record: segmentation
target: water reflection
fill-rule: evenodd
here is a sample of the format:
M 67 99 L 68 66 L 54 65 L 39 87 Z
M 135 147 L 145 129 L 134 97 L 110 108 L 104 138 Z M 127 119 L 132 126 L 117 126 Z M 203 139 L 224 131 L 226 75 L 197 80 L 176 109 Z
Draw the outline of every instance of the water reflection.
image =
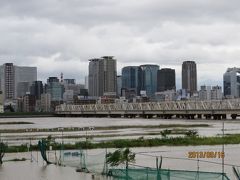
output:
M 171 147 L 167 146 L 161 146 L 163 147 L 143 148 L 132 148 L 133 152 L 137 153 L 136 158 L 136 164 L 142 166 L 156 168 L 156 157 L 162 156 L 163 158 L 162 168 L 167 169 L 189 170 L 196 171 L 198 170 L 203 171 L 222 172 L 222 168 L 221 164 L 222 160 L 217 158 L 213 159 L 200 159 L 199 163 L 196 159 L 189 160 L 187 155 L 189 151 L 221 151 L 223 146 L 175 146 Z M 39 160 L 38 163 L 35 159 L 31 164 L 30 160 L 23 162 L 5 162 L 0 168 L 0 180 L 30 180 L 34 179 L 39 180 L 47 179 L 52 180 L 52 179 L 63 180 L 69 179 L 74 180 L 88 180 L 92 179 L 91 174 L 86 173 L 82 173 L 76 172 L 74 167 L 51 165 L 45 165 L 40 156 L 40 153 L 34 152 L 33 153 L 34 158 Z M 239 157 L 240 149 L 240 145 L 225 145 L 225 171 L 231 180 L 235 178 L 232 171 L 232 165 L 236 165 L 240 166 L 240 155 Z M 16 158 L 20 158 L 24 157 L 28 159 L 30 158 L 30 153 L 10 153 L 12 154 L 6 154 L 4 160 Z M 88 150 L 86 153 L 94 155 L 105 152 L 105 149 L 97 149 L 93 150 Z M 96 179 L 106 180 L 106 178 L 99 175 Z M 115 150 L 113 149 L 108 149 L 108 152 Z
M 198 131 L 200 136 L 214 136 L 222 134 L 222 121 L 216 120 L 195 120 L 173 119 L 168 120 L 162 119 L 142 119 L 138 118 L 134 119 L 120 118 L 61 118 L 51 117 L 49 118 L 30 118 L 24 119 L 20 118 L 2 119 L 1 122 L 7 122 L 11 121 L 22 122 L 20 121 L 35 123 L 33 124 L 3 125 L 0 125 L 0 130 L 15 129 L 37 129 L 56 128 L 60 127 L 69 128 L 76 127 L 81 128 L 86 127 L 92 127 L 125 126 L 142 126 L 153 125 L 180 124 L 188 125 L 193 124 L 209 124 L 211 127 L 199 127 L 193 128 Z M 76 131 L 64 132 L 64 136 L 69 136 L 66 138 L 64 138 L 64 142 L 73 143 L 80 140 L 84 140 L 86 133 L 88 137 L 94 136 L 91 141 L 96 142 L 109 140 L 113 139 L 124 138 L 137 138 L 143 136 L 146 138 L 159 137 L 159 135 L 149 135 L 147 134 L 160 132 L 163 129 L 155 128 L 149 128 L 130 128 L 111 130 L 113 129 L 100 130 L 86 131 L 86 128 L 84 131 L 78 130 Z M 31 137 L 33 143 L 37 143 L 38 139 L 45 138 L 50 135 L 51 135 L 55 138 L 57 142 L 61 142 L 62 134 L 61 132 L 54 132 L 51 131 L 47 132 L 35 132 L 13 133 L 1 133 L 2 139 L 7 140 L 10 145 L 18 144 L 22 144 L 29 143 Z M 232 134 L 236 133 L 240 133 L 240 120 L 225 120 L 225 133 Z M 181 128 L 184 129 L 194 129 L 192 128 Z
M 30 118 L 26 119 L 18 118 L 13 118 L 9 119 L 1 119 L 2 122 L 16 121 L 18 122 L 22 121 L 35 123 L 33 124 L 5 125 L 0 125 L 0 129 L 13 129 L 40 128 L 75 127 L 84 127 L 95 126 L 93 127 L 110 126 L 138 125 L 142 126 L 147 125 L 172 124 L 208 124 L 212 127 L 205 127 L 193 128 L 197 129 L 200 135 L 209 136 L 217 135 L 222 133 L 222 121 L 210 120 L 185 120 L 179 119 L 175 120 L 153 119 L 136 119 L 114 118 Z M 41 159 L 40 153 L 34 152 L 35 159 L 33 163 L 29 161 L 23 162 L 5 162 L 0 168 L 0 180 L 30 180 L 35 179 L 37 180 L 50 179 L 64 180 L 68 179 L 75 180 L 79 179 L 84 180 L 92 179 L 90 174 L 75 172 L 75 168 L 65 167 L 50 165 L 46 166 Z M 213 164 L 201 161 L 198 165 L 196 161 L 179 160 L 167 158 L 166 157 L 186 158 L 187 152 L 192 151 L 208 151 L 212 150 L 217 151 L 221 151 L 221 146 L 191 146 L 181 147 L 171 146 L 173 147 L 161 146 L 163 147 L 145 148 L 133 148 L 134 152 L 143 152 L 147 153 L 151 152 L 151 155 L 158 156 L 163 156 L 163 168 L 190 170 L 197 170 L 198 166 L 203 171 L 214 171 L 221 172 L 221 165 L 217 164 Z M 144 136 L 144 138 L 151 138 L 155 136 L 151 135 L 143 135 L 147 132 L 160 131 L 158 128 L 154 129 L 140 128 L 134 128 L 130 129 L 124 129 L 100 131 L 89 131 L 87 136 L 108 134 L 112 137 L 97 137 L 92 139 L 92 141 L 98 141 L 125 138 L 137 138 L 140 136 Z M 29 137 L 41 138 L 50 135 L 58 136 L 56 141 L 61 142 L 61 132 L 28 132 L 24 133 L 1 133 L 2 138 L 8 139 L 8 144 L 16 144 L 29 143 Z M 225 162 L 231 164 L 240 165 L 240 145 L 226 145 L 226 155 Z M 225 120 L 225 133 L 240 133 L 240 121 Z M 136 163 L 144 166 L 155 167 L 156 163 L 154 158 L 150 158 L 147 156 L 138 155 Z M 17 153 L 15 154 L 6 154 L 5 160 L 25 157 L 30 160 L 30 153 Z M 75 132 L 64 132 L 64 135 L 77 135 L 81 136 L 86 135 L 86 131 L 77 131 Z M 231 166 L 225 166 L 225 170 L 231 179 L 234 179 Z M 84 140 L 83 136 L 82 138 L 75 138 L 64 139 L 64 142 L 74 143 L 75 141 Z M 206 159 L 214 162 L 221 163 L 221 159 Z M 89 150 L 94 153 L 105 150 Z M 142 135 L 133 135 L 136 133 L 142 133 Z M 37 140 L 32 140 L 33 144 L 37 142 Z M 13 140 L 17 137 L 20 140 Z M 104 179 L 103 177 L 99 177 L 99 179 Z M 119 136 L 112 136 L 116 134 Z

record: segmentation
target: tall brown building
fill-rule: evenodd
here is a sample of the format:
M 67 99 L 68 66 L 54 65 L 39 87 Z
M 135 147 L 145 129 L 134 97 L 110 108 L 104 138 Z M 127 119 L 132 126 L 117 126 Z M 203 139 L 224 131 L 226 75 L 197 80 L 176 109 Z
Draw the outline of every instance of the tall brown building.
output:
M 116 96 L 117 88 L 117 77 L 116 58 L 115 60 L 113 56 L 105 56 L 101 58 L 91 59 L 89 61 L 89 74 L 88 78 L 89 88 L 89 95 L 97 97 L 105 95 L 112 95 Z
M 197 70 L 196 63 L 193 61 L 184 61 L 182 65 L 182 89 L 186 89 L 190 94 L 190 95 L 194 95 L 192 94 L 197 91 Z

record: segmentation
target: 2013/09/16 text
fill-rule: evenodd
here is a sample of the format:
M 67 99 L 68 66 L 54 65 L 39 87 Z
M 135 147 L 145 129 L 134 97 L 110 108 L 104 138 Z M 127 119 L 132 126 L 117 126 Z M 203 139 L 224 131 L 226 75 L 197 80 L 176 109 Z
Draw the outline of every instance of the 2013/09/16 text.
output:
M 188 158 L 223 158 L 225 157 L 225 153 L 224 152 L 210 151 L 192 151 L 188 152 Z

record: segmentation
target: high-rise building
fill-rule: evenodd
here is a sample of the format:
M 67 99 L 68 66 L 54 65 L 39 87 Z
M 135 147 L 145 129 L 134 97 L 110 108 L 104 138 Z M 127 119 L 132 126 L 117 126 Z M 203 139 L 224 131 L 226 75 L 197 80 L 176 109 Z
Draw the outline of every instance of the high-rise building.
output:
M 64 87 L 65 91 L 70 90 L 72 90 L 75 97 L 76 96 L 80 94 L 80 90 L 83 89 L 84 89 L 84 85 L 82 84 L 64 84 Z
M 176 90 L 175 79 L 175 70 L 173 69 L 168 68 L 164 68 L 159 70 L 158 69 L 157 76 L 157 91 L 160 92 L 170 90 Z
M 43 94 L 43 85 L 42 81 L 34 81 L 30 87 L 30 94 L 35 96 L 36 98 L 36 100 L 40 100 L 41 98 L 41 94 Z
M 4 112 L 4 108 L 3 104 L 4 104 L 2 91 L 0 91 L 0 113 L 3 113 Z
M 123 87 L 126 91 L 130 91 L 135 93 L 135 96 L 139 96 L 142 84 L 142 71 L 140 67 L 138 66 L 127 66 L 122 69 L 122 89 Z
M 201 85 L 198 95 L 200 100 L 221 100 L 223 96 L 222 90 L 221 86 L 211 86 L 213 87 L 204 85 L 202 87 Z
M 0 105 L 3 105 L 4 103 L 2 91 L 0 91 Z
M 14 68 L 13 63 L 6 63 L 0 67 L 1 71 L 1 89 L 3 93 L 4 100 L 7 99 L 14 99 L 15 97 L 15 72 Z
M 64 87 L 65 91 L 66 91 L 70 92 L 67 90 L 69 90 L 73 91 L 73 95 L 76 96 L 80 94 L 80 90 L 83 89 L 84 89 L 84 85 L 82 84 L 76 84 L 76 83 L 75 79 L 64 79 L 63 82 Z
M 25 95 L 29 90 L 31 83 L 37 80 L 37 68 L 35 67 L 16 66 L 15 66 L 14 65 L 15 69 L 15 98 L 18 97 Z
M 75 79 L 64 79 L 63 82 L 65 84 L 76 84 L 76 83 Z
M 197 93 L 197 70 L 196 63 L 193 61 L 184 61 L 182 65 L 182 89 L 185 89 L 191 94 L 189 95 L 193 95 L 196 91 Z
M 23 98 L 23 112 L 34 112 L 35 110 L 35 106 L 36 100 L 34 95 L 26 94 L 28 95 L 24 95 Z
M 41 96 L 41 111 L 44 112 L 50 112 L 51 110 L 51 94 L 47 93 L 43 94 Z
M 226 72 L 224 73 L 223 78 L 224 92 L 224 96 L 227 97 L 232 97 L 236 98 L 240 97 L 240 68 L 233 67 L 235 68 L 228 68 Z
M 87 89 L 88 90 L 89 83 L 88 82 L 88 76 L 85 76 L 85 80 L 84 89 Z
M 17 97 L 23 97 L 25 95 L 30 92 L 30 82 L 19 82 L 17 88 Z
M 116 95 L 117 78 L 116 71 L 116 60 L 112 57 L 114 56 L 103 56 L 105 57 L 94 59 L 90 59 L 89 62 L 89 95 L 97 97 L 105 95 Z
M 28 89 L 26 85 L 27 83 L 31 84 L 32 82 L 37 80 L 37 69 L 38 68 L 34 67 L 16 66 L 11 63 L 6 63 L 1 66 L 0 67 L 1 88 L 1 89 L 3 92 L 4 100 L 11 100 L 16 99 L 19 95 L 23 95 L 26 94 L 25 90 L 28 90 L 29 86 Z
M 141 65 L 140 67 L 142 71 L 142 83 L 141 90 L 142 90 L 146 91 L 146 95 L 150 97 L 152 97 L 154 96 L 156 91 L 157 91 L 157 71 L 159 70 L 159 66 L 157 65 L 145 64 L 147 65 Z
M 60 83 L 58 78 L 56 77 L 49 77 L 47 81 L 47 94 L 48 92 L 51 96 L 51 101 L 61 101 L 63 100 L 64 86 Z
M 121 96 L 122 82 L 122 76 L 118 75 L 117 78 L 117 96 Z
M 222 87 L 220 86 L 213 86 L 211 92 L 211 99 L 214 100 L 221 100 L 223 98 Z
M 56 77 L 49 77 L 47 80 L 48 85 L 50 83 L 56 82 L 59 82 L 59 79 Z
M 74 94 L 73 90 L 65 90 L 65 92 L 63 94 L 63 101 L 67 104 L 72 104 L 74 99 Z
M 208 86 L 204 85 L 200 87 L 199 94 L 199 99 L 202 100 L 211 100 L 211 86 Z
M 172 101 L 176 100 L 177 96 L 177 94 L 175 90 L 173 89 L 171 90 L 169 90 L 158 92 L 155 93 L 155 100 L 158 101 Z

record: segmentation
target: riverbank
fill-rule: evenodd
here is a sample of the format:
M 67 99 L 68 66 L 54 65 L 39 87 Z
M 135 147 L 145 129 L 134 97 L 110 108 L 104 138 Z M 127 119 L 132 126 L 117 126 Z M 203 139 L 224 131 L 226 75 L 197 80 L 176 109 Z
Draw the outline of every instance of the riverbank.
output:
M 54 113 L 42 112 L 4 112 L 6 113 L 1 113 L 0 116 L 0 118 L 32 118 L 47 117 L 55 117 L 55 114 Z
M 240 144 L 240 134 L 234 134 L 230 135 L 226 135 L 223 137 L 218 136 L 212 137 L 193 137 L 195 136 L 189 137 L 188 136 L 182 137 L 159 138 L 149 139 L 140 138 L 138 139 L 120 139 L 108 141 L 105 141 L 97 143 L 93 143 L 88 140 L 75 143 L 76 144 L 66 144 L 62 145 L 61 143 L 50 143 L 50 146 L 51 144 L 53 150 L 58 150 L 62 149 L 66 150 L 75 149 L 91 149 L 106 148 L 110 148 L 141 147 L 145 147 L 168 146 L 189 146 L 210 145 L 233 144 Z M 27 145 L 22 145 L 20 146 L 11 146 L 7 147 L 6 152 L 10 153 L 15 152 L 26 152 L 30 150 L 34 151 L 38 150 L 38 146 L 36 145 L 32 145 L 29 149 Z
M 107 131 L 111 130 L 128 129 L 144 129 L 142 128 L 149 129 L 154 129 L 159 128 L 157 129 L 176 128 L 198 128 L 203 127 L 208 128 L 206 127 L 211 127 L 211 125 L 205 124 L 160 124 L 158 125 L 129 125 L 109 126 L 105 126 L 93 127 L 95 126 L 89 127 L 71 127 L 59 128 L 61 127 L 53 128 L 30 128 L 32 129 L 28 130 L 27 131 L 36 132 L 66 132 L 83 131 L 87 131 L 92 130 L 90 131 L 97 130 Z M 27 129 L 2 129 L 1 128 L 0 133 L 25 133 Z M 26 122 L 3 122 L 1 123 L 6 125 L 6 124 L 10 125 L 15 123 L 16 124 L 23 124 Z

